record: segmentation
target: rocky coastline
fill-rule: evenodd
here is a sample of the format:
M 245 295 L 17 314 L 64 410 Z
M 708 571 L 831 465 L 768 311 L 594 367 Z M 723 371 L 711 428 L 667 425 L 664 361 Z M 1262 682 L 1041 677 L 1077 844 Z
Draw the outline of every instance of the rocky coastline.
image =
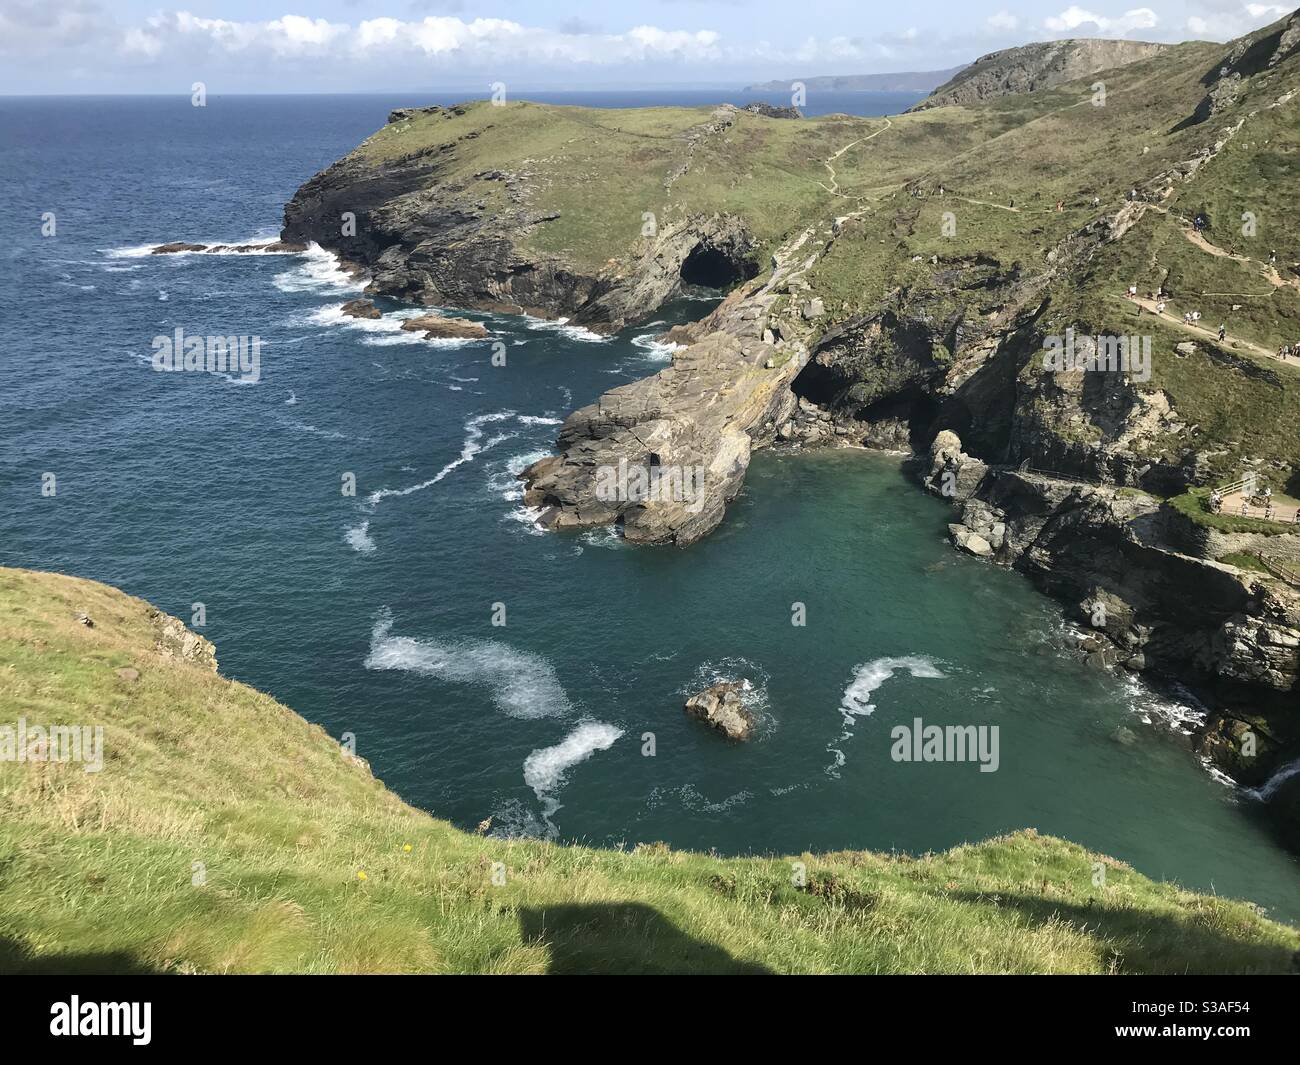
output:
M 651 227 L 631 251 L 597 266 L 533 240 L 539 229 L 563 221 L 547 204 L 541 161 L 532 156 L 511 167 L 450 168 L 490 126 L 468 126 L 466 108 L 402 109 L 364 146 L 304 184 L 286 208 L 283 242 L 317 242 L 370 275 L 367 293 L 421 305 L 544 314 L 609 334 L 648 316 L 691 283 L 704 283 L 728 293 L 701 321 L 671 329 L 672 363 L 656 374 L 611 390 L 568 416 L 557 435 L 557 452 L 524 470 L 525 500 L 548 529 L 614 524 L 633 543 L 688 546 L 719 526 L 755 451 L 768 447 L 864 447 L 909 453 L 915 478 L 954 507 L 948 533 L 957 549 L 1023 573 L 1089 634 L 1080 646 L 1092 665 L 1192 683 L 1210 710 L 1194 741 L 1199 753 L 1245 787 L 1264 787 L 1300 846 L 1300 775 L 1278 777 L 1300 754 L 1300 590 L 1289 579 L 1224 560 L 1261 547 L 1251 536 L 1209 528 L 1170 501 L 1216 483 L 1229 463 L 1264 465 L 1248 448 L 1188 417 L 1180 390 L 1150 386 L 1122 366 L 1050 369 L 1041 354 L 1054 337 L 1105 334 L 1116 313 L 1114 275 L 1130 271 L 1158 232 L 1175 253 L 1251 261 L 1203 244 L 1169 205 L 1232 146 L 1257 151 L 1271 114 L 1297 97 L 1276 79 L 1300 47 L 1300 14 L 1239 41 L 1203 75 L 1160 46 L 1066 49 L 1033 45 L 958 77 L 976 99 L 1052 88 L 1083 71 L 1137 60 L 1139 92 L 1160 63 L 1188 84 L 1166 101 L 1170 138 L 1163 156 L 1149 155 L 1147 118 L 1132 136 L 1135 158 L 1120 197 L 1105 202 L 1089 188 L 1071 207 L 948 195 L 933 158 L 876 198 L 844 196 L 836 160 L 891 128 L 861 129 L 817 163 L 817 186 L 832 200 L 824 215 L 793 227 L 759 264 L 753 218 L 739 210 L 683 211 Z M 677 152 L 657 191 L 669 197 L 705 155 L 749 122 L 796 130 L 810 123 L 723 106 L 669 138 Z M 1285 392 L 1287 382 L 1234 341 L 1180 337 L 1171 359 L 1196 359 L 1206 375 L 1231 375 L 1235 387 Z M 915 251 L 923 205 L 975 207 L 996 239 L 964 251 Z M 1273 558 L 1300 560 L 1300 530 L 1271 537 Z M 1296 463 L 1273 457 L 1262 471 L 1286 486 L 1300 480 Z M 842 281 L 874 256 L 887 265 L 869 283 Z M 1152 255 L 1140 267 L 1169 281 L 1178 275 Z M 990 185 L 1006 161 L 995 153 L 978 173 Z M 627 471 L 639 471 L 651 489 L 628 491 Z M 398 152 L 417 131 L 438 141 Z M 945 112 L 937 95 L 917 121 Z M 1130 299 L 1123 312 L 1141 321 L 1142 302 Z M 1248 111 L 1252 78 L 1262 88 Z M 1293 284 L 1273 269 L 1274 286 Z

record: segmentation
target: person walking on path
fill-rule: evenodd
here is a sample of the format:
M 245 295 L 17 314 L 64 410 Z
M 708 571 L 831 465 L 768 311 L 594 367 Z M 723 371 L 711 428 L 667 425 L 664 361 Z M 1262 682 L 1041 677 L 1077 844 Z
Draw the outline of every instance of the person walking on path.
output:
M 1218 339 L 1221 343 L 1224 341 L 1226 334 L 1226 327 L 1224 324 L 1220 324 L 1218 331 Z

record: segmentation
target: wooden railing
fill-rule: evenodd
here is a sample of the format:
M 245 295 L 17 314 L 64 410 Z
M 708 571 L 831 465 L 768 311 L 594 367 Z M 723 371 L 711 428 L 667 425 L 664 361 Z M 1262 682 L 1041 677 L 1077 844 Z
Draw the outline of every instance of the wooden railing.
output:
M 1274 576 L 1300 589 L 1300 574 L 1286 566 L 1260 554 L 1259 559 L 1262 565 Z

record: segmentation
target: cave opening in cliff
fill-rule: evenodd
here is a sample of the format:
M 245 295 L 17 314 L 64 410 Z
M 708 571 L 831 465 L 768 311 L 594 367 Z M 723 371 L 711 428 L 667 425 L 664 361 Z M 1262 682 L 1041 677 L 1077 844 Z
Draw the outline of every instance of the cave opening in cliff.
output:
M 716 289 L 727 289 L 754 276 L 757 272 L 756 265 L 744 259 L 738 259 L 711 245 L 700 243 L 695 246 L 683 261 L 680 272 L 681 280 L 688 285 Z

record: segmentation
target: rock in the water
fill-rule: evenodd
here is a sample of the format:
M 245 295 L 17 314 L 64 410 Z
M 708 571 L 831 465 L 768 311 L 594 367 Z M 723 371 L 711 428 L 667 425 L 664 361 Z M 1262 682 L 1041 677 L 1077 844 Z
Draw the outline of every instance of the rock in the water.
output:
M 684 707 L 687 713 L 734 740 L 744 740 L 750 736 L 755 726 L 755 718 L 751 711 L 746 708 L 741 697 L 742 692 L 748 690 L 747 682 L 721 681 L 690 697 Z
M 982 536 L 962 524 L 950 524 L 948 528 L 953 543 L 960 548 L 977 557 L 987 557 L 993 553 L 992 545 Z
M 413 331 L 425 331 L 425 339 L 448 338 L 459 338 L 476 339 L 489 337 L 489 332 L 482 324 L 463 318 L 451 318 L 436 314 L 427 314 L 406 320 L 402 325 L 402 330 Z
M 360 298 L 346 302 L 341 309 L 344 315 L 356 318 L 371 319 L 381 319 L 381 313 L 371 300 L 364 298 Z
M 182 242 L 172 242 L 154 247 L 151 251 L 151 255 L 189 252 L 201 252 L 207 249 L 207 245 Z

